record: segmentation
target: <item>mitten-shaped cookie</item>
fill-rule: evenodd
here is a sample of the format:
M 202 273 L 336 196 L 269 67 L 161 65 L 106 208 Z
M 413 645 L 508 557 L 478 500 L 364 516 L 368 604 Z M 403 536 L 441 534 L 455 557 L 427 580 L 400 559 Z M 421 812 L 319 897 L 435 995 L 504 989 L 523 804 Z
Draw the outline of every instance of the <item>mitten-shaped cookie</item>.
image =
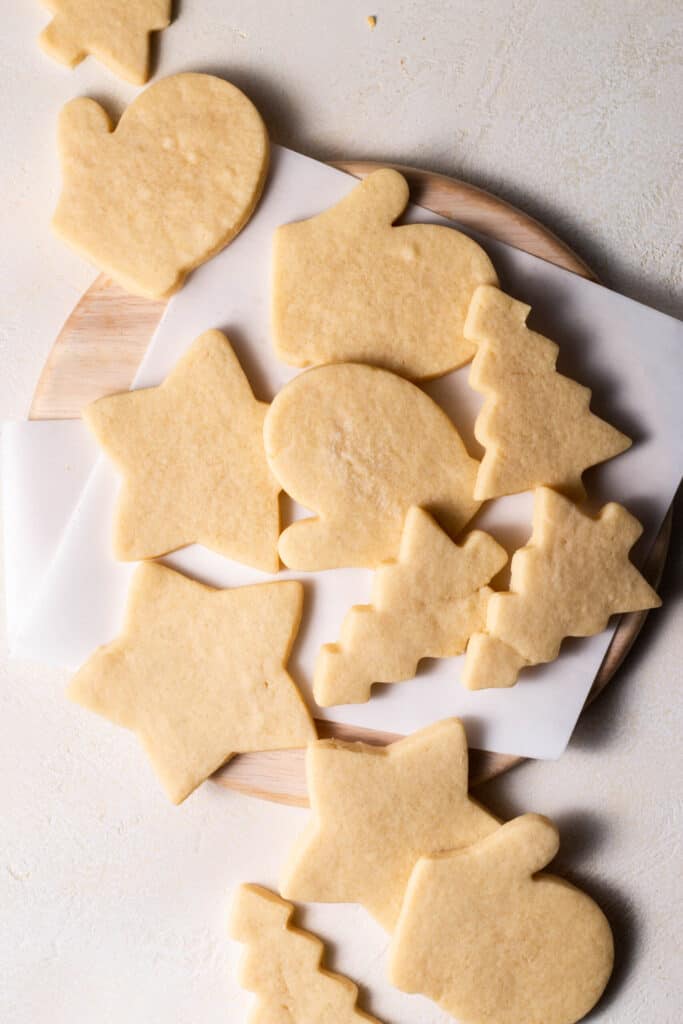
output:
M 264 435 L 268 464 L 285 491 L 301 504 L 317 512 L 319 517 L 297 521 L 280 536 L 279 549 L 281 560 L 292 569 L 313 570 L 340 567 L 376 567 L 380 562 L 397 556 L 406 512 L 413 505 L 424 506 L 453 537 L 458 533 L 479 507 L 472 497 L 478 462 L 469 456 L 455 427 L 440 407 L 420 389 L 393 373 L 356 363 L 318 367 L 296 377 L 275 398 L 266 417 Z
M 374 682 L 396 682 L 414 677 L 420 659 L 453 656 L 463 652 L 471 634 L 484 628 L 487 602 L 492 592 L 486 585 L 507 561 L 507 553 L 487 534 L 478 530 L 468 534 L 462 545 L 456 545 L 426 511 L 413 506 L 406 517 L 398 559 L 380 567 L 373 580 L 372 604 L 353 607 L 343 622 L 339 643 L 323 645 L 317 660 L 314 681 L 314 696 L 320 706 L 367 701 Z
M 381 1024 L 377 1019 L 357 1008 L 358 987 L 345 977 L 322 968 L 323 944 L 314 934 L 294 927 L 291 922 L 294 907 L 268 890 L 252 884 L 241 886 L 236 893 L 231 922 L 231 936 L 246 947 L 240 970 L 240 983 L 255 994 L 256 1002 L 248 1018 L 249 1024 Z
M 153 298 L 165 298 L 181 286 L 187 273 L 224 247 L 248 221 L 262 191 L 268 163 L 268 137 L 259 112 L 238 88 L 212 75 L 186 73 L 167 78 L 152 85 L 127 108 L 114 131 L 106 111 L 92 99 L 79 98 L 65 105 L 59 119 L 59 145 L 64 185 L 53 220 L 54 230 L 128 291 Z
M 396 170 L 382 169 L 371 174 L 337 205 L 308 220 L 279 227 L 275 235 L 272 320 L 277 356 L 297 367 L 347 361 L 372 363 L 413 379 L 434 378 L 469 361 L 476 347 L 462 335 L 464 323 L 473 290 L 482 283 L 496 284 L 496 274 L 485 252 L 471 239 L 453 228 L 428 224 L 391 226 L 408 203 L 409 191 L 405 179 Z
M 304 589 L 298 581 L 288 581 L 221 590 L 210 588 L 156 563 L 142 563 L 133 576 L 123 632 L 117 639 L 96 651 L 72 679 L 67 693 L 74 701 L 137 733 L 170 800 L 178 804 L 235 753 L 300 747 L 315 736 L 315 729 L 299 691 L 284 667 L 300 624 Z
M 468 645 L 463 682 L 470 689 L 514 685 L 522 666 L 551 661 L 558 656 L 563 637 L 589 637 L 605 629 L 612 614 L 657 607 L 662 602 L 629 559 L 628 552 L 643 531 L 640 523 L 623 507 L 615 503 L 605 504 L 596 519 L 585 514 L 570 500 L 547 488 L 539 488 L 535 493 L 532 537 L 529 544 L 514 553 L 511 563 L 510 592 L 492 594 L 487 606 L 486 631 L 472 636 Z
M 136 85 L 143 85 L 148 79 L 150 33 L 167 27 L 171 17 L 171 0 L 40 0 L 54 13 L 54 17 L 38 39 L 45 52 L 58 61 L 73 67 L 91 54 L 121 77 Z
M 531 307 L 513 299 L 495 287 L 481 285 L 474 294 L 465 325 L 465 337 L 478 346 L 469 377 L 470 386 L 487 396 L 475 423 L 475 437 L 486 449 L 479 469 L 475 489 L 476 499 L 485 500 L 546 485 L 576 493 L 582 490 L 581 475 L 588 467 L 616 456 L 632 444 L 627 437 L 590 411 L 591 390 L 558 373 L 555 367 L 559 348 L 554 342 L 528 329 L 525 323 Z
M 420 859 L 412 873 L 391 946 L 390 980 L 403 991 L 428 995 L 463 1024 L 573 1024 L 584 1016 L 600 998 L 612 971 L 613 943 L 610 927 L 603 913 L 590 897 L 561 878 L 548 874 L 534 875 L 554 857 L 559 847 L 558 832 L 549 820 L 529 813 L 506 824 L 491 835 L 466 848 Z

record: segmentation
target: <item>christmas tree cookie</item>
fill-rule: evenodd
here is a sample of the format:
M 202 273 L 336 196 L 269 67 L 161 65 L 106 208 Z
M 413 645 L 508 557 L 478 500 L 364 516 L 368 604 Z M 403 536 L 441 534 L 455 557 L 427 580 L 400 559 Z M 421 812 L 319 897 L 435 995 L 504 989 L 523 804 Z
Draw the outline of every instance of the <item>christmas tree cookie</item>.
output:
M 281 892 L 288 899 L 318 902 L 356 902 L 362 904 L 389 932 L 395 925 L 412 869 L 422 855 L 470 845 L 499 827 L 498 820 L 468 796 L 468 747 L 464 729 L 457 719 L 447 719 L 384 748 L 327 739 L 309 744 L 306 760 L 308 790 L 313 814 L 312 821 L 294 846 L 283 873 Z
M 562 490 L 582 493 L 581 475 L 588 467 L 616 456 L 630 446 L 630 439 L 589 411 L 591 391 L 558 373 L 555 368 L 559 348 L 554 342 L 528 329 L 525 323 L 531 307 L 513 299 L 493 286 L 480 286 L 474 294 L 465 323 L 465 337 L 477 347 L 469 378 L 470 385 L 486 397 L 475 423 L 475 437 L 487 449 L 479 467 L 474 497 L 483 500 L 547 485 Z
M 256 995 L 256 1002 L 248 1019 L 249 1024 L 361 1024 L 380 1024 L 379 1020 L 357 1009 L 358 987 L 345 977 L 325 970 L 321 965 L 324 953 L 323 944 L 315 935 L 291 926 L 293 906 L 271 892 L 256 885 L 242 885 L 236 894 L 231 921 L 231 937 L 247 946 L 240 970 L 241 985 Z
M 414 677 L 420 658 L 454 656 L 462 653 L 471 634 L 484 628 L 487 602 L 492 592 L 486 585 L 507 561 L 507 553 L 487 534 L 477 530 L 469 534 L 461 546 L 455 544 L 426 511 L 414 506 L 407 514 L 398 559 L 380 567 L 375 576 L 371 605 L 353 607 L 344 620 L 339 643 L 325 645 L 318 656 L 314 680 L 314 696 L 320 706 L 368 701 L 373 682 L 396 682 Z
M 496 272 L 484 251 L 471 239 L 451 227 L 423 224 L 392 227 L 410 198 L 407 182 L 396 170 L 382 169 L 371 174 L 337 205 L 308 220 L 282 226 L 275 233 L 272 320 L 276 351 L 281 360 L 300 367 L 335 362 L 363 362 L 384 367 L 411 379 L 434 378 L 470 361 L 476 347 L 464 337 L 463 328 L 471 296 L 478 284 L 497 284 Z
M 72 68 L 91 54 L 121 77 L 135 85 L 142 85 L 148 80 L 149 71 L 150 34 L 168 27 L 171 17 L 172 0 L 41 0 L 54 13 L 54 17 L 38 39 L 46 54 Z
M 117 559 L 132 560 L 156 557 L 194 542 L 267 572 L 278 572 L 279 486 L 268 467 L 263 446 L 263 425 L 268 405 L 256 400 L 226 336 L 214 329 L 198 337 L 161 386 L 124 393 L 99 399 L 84 410 L 84 420 L 124 476 L 116 513 L 114 547 Z
M 587 515 L 568 499 L 547 488 L 539 488 L 535 493 L 533 527 L 530 543 L 516 552 L 512 558 L 510 592 L 493 594 L 488 602 L 485 633 L 473 635 L 468 646 L 463 682 L 470 689 L 513 685 L 522 666 L 553 661 L 558 655 L 563 638 L 591 636 L 605 629 L 611 614 L 652 608 L 660 605 L 660 599 L 629 560 L 628 552 L 643 531 L 641 525 L 626 509 L 615 503 L 606 504 L 596 518 Z
M 223 248 L 249 220 L 262 191 L 268 164 L 268 135 L 258 111 L 240 90 L 222 79 L 206 74 L 185 73 L 166 78 L 150 86 L 126 109 L 115 130 L 105 110 L 92 99 L 78 98 L 65 105 L 59 119 L 59 148 L 64 186 L 52 221 L 55 232 L 129 292 L 151 298 L 165 298 L 180 288 L 187 274 Z
M 497 831 L 464 849 L 421 858 L 412 873 L 391 946 L 390 980 L 403 991 L 427 995 L 464 1024 L 576 1024 L 599 1000 L 610 976 L 613 963 L 613 941 L 610 927 L 600 908 L 587 895 L 556 875 L 537 873 L 557 854 L 559 835 L 550 820 L 530 813 L 503 825 Z
M 285 667 L 302 615 L 303 587 L 297 581 L 277 582 L 226 590 L 214 590 L 156 563 L 144 563 L 137 569 L 131 586 L 124 629 L 119 638 L 96 651 L 72 679 L 68 692 L 71 699 L 137 733 L 169 798 L 178 804 L 235 753 L 300 747 L 315 736 L 315 729 L 300 694 Z
M 471 495 L 479 463 L 469 456 L 455 427 L 440 407 L 420 389 L 393 373 L 357 363 L 317 367 L 294 378 L 275 398 L 265 419 L 264 438 L 269 466 L 285 491 L 302 505 L 317 512 L 319 516 L 294 522 L 279 538 L 280 559 L 293 570 L 312 570 L 342 567 L 376 567 L 383 561 L 397 556 L 406 513 L 413 504 L 425 507 L 451 535 L 455 536 L 479 508 Z

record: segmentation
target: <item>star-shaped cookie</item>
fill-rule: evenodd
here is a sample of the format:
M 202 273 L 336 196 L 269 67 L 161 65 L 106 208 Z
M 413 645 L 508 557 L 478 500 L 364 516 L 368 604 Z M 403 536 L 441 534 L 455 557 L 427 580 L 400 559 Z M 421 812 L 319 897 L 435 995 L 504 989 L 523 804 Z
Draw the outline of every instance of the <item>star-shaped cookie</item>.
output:
M 498 820 L 468 795 L 468 748 L 464 728 L 457 719 L 447 719 L 383 748 L 357 743 L 323 740 L 309 744 L 306 761 L 308 789 L 314 818 L 293 848 L 283 874 L 281 889 L 284 898 L 316 902 L 359 902 L 390 932 L 396 922 L 412 869 L 419 858 L 434 852 L 467 846 L 498 828 Z
M 301 747 L 315 737 L 315 729 L 299 692 L 285 667 L 300 621 L 304 589 L 298 581 L 276 582 L 218 591 L 155 563 L 144 563 L 137 569 L 131 585 L 124 629 L 120 637 L 97 651 L 71 680 L 68 693 L 73 700 L 137 733 L 171 801 L 179 803 L 235 753 Z
M 236 560 L 267 572 L 278 572 L 279 486 L 267 465 L 263 444 L 263 423 L 269 405 L 256 400 L 226 336 L 213 329 L 200 336 L 180 360 L 162 386 L 102 398 L 85 408 L 83 418 L 124 477 L 116 512 L 114 549 L 117 559 L 132 560 L 156 557 L 195 542 Z
M 171 0 L 41 0 L 55 15 L 39 38 L 40 46 L 52 58 L 71 67 L 80 63 L 90 53 L 121 77 L 135 85 L 143 85 L 149 76 L 150 33 L 168 27 L 171 17 Z

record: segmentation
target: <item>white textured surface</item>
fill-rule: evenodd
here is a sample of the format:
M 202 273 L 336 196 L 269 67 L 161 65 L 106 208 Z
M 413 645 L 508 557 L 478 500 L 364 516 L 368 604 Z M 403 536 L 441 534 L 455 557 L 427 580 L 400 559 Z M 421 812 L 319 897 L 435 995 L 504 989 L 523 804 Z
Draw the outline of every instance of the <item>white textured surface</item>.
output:
M 464 176 L 519 203 L 554 227 L 616 288 L 669 312 L 681 314 L 681 178 L 677 160 L 681 104 L 681 20 L 677 3 L 574 2 L 395 3 L 375 8 L 355 2 L 267 3 L 181 0 L 180 18 L 162 39 L 160 75 L 184 69 L 217 70 L 246 88 L 264 112 L 276 139 L 318 157 L 365 156 L 401 160 Z M 61 674 L 0 660 L 0 908 L 0 1020 L 20 1024 L 242 1022 L 245 1004 L 231 971 L 238 951 L 224 939 L 229 890 L 242 879 L 273 883 L 282 857 L 305 813 L 248 800 L 206 785 L 180 810 L 164 804 L 131 736 L 65 703 Z M 622 673 L 585 718 L 560 763 L 527 765 L 489 787 L 486 797 L 502 815 L 533 809 L 556 817 L 565 837 L 561 863 L 603 902 L 617 933 L 618 968 L 609 995 L 591 1021 L 672 1024 L 681 1018 L 677 950 L 679 922 L 681 672 L 681 561 L 670 563 L 664 588 L 665 608 L 653 616 Z M 36 4 L 3 2 L 0 43 L 4 240 L 0 257 L 0 417 L 22 417 L 51 341 L 94 272 L 51 237 L 46 227 L 58 188 L 53 125 L 62 102 L 84 91 L 120 107 L 136 93 L 90 60 L 72 74 L 40 55 L 33 41 L 48 17 Z M 308 907 L 301 919 L 336 944 L 331 962 L 368 987 L 367 1007 L 393 1024 L 436 1024 L 445 1018 L 426 1002 L 394 994 L 383 980 L 384 937 L 363 913 L 355 907 Z M 364 18 L 377 13 L 377 29 L 370 31 Z

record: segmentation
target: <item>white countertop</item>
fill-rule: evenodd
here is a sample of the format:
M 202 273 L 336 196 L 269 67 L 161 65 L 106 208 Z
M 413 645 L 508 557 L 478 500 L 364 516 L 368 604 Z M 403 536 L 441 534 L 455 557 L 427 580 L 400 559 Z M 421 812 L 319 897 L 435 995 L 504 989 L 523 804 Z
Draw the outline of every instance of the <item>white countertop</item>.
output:
M 568 240 L 611 286 L 665 311 L 681 315 L 681 181 L 676 164 L 683 85 L 677 56 L 681 19 L 672 0 L 640 4 L 543 1 L 394 3 L 379 7 L 351 2 L 260 3 L 180 0 L 180 17 L 161 39 L 158 76 L 189 69 L 216 71 L 243 87 L 263 111 L 275 140 L 320 158 L 367 157 L 395 160 L 462 176 L 519 204 Z M 247 1003 L 233 976 L 238 949 L 225 938 L 230 893 L 241 880 L 275 885 L 279 865 L 307 812 L 242 798 L 208 783 L 179 809 L 167 805 L 132 736 L 66 702 L 62 674 L 37 665 L 9 661 L 0 651 L 0 803 L 0 1020 L 20 1024 L 178 1024 L 244 1021 Z M 564 841 L 559 866 L 602 902 L 616 932 L 617 968 L 608 995 L 590 1019 L 596 1022 L 675 1024 L 680 1018 L 677 948 L 679 923 L 680 791 L 682 572 L 681 557 L 671 560 L 662 589 L 665 607 L 653 614 L 625 667 L 580 724 L 569 750 L 559 762 L 527 764 L 479 793 L 504 817 L 532 809 L 556 818 Z M 60 106 L 73 95 L 91 94 L 118 113 L 137 93 L 90 59 L 71 73 L 42 56 L 34 41 L 49 15 L 36 3 L 5 3 L 0 41 L 4 243 L 0 255 L 0 418 L 22 418 L 52 339 L 95 272 L 49 234 L 48 222 L 58 193 L 55 123 Z M 330 941 L 329 965 L 347 972 L 364 987 L 364 1007 L 391 1024 L 442 1024 L 448 1019 L 430 1003 L 393 992 L 384 978 L 386 938 L 361 909 L 351 906 L 305 907 L 299 920 Z M 372 32 L 366 15 L 378 15 Z

